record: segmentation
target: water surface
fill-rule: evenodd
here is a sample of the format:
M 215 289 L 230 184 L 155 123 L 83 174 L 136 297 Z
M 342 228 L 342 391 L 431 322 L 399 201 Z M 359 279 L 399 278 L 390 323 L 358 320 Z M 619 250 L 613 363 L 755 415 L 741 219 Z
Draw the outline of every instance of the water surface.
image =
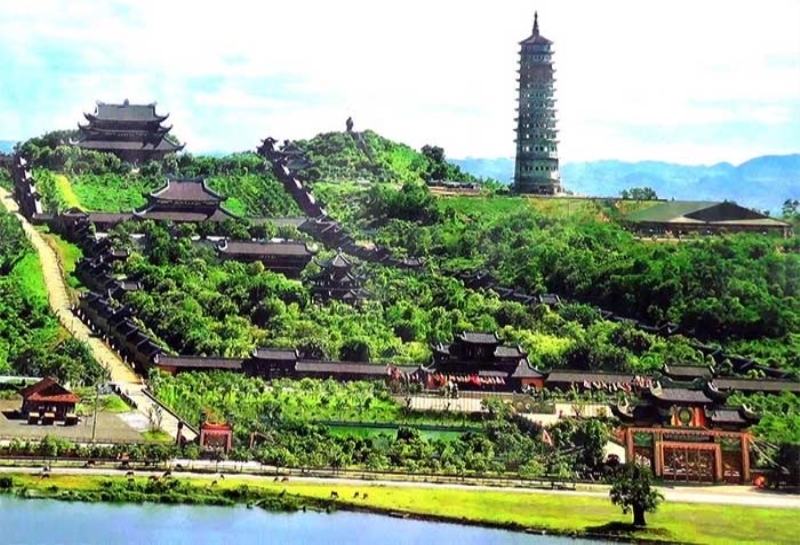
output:
M 258 508 L 232 507 L 84 503 L 49 500 L 27 500 L 0 495 L 0 542 L 9 545 L 91 545 L 150 544 L 189 545 L 225 543 L 234 545 L 270 544 L 436 545 L 563 545 L 567 543 L 579 545 L 599 542 L 524 534 L 506 531 L 347 512 L 325 513 L 271 513 Z

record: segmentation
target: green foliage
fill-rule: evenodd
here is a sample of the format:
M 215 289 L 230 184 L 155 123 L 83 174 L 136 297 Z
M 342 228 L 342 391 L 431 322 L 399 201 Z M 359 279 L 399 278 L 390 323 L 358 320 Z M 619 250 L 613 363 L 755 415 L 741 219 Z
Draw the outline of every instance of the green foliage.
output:
M 757 393 L 747 395 L 736 392 L 729 400 L 729 404 L 733 406 L 745 405 L 761 416 L 759 422 L 754 426 L 753 430 L 758 437 L 775 445 L 788 444 L 800 445 L 800 395 L 789 392 L 783 392 L 779 395 L 772 395 Z
M 663 500 L 663 496 L 651 486 L 652 476 L 648 468 L 629 462 L 618 467 L 611 477 L 611 487 L 609 494 L 612 503 L 621 507 L 624 513 L 633 512 L 633 523 L 637 526 L 646 526 L 645 512 L 655 512 L 659 504 Z
M 649 187 L 635 187 L 621 192 L 621 196 L 623 200 L 653 201 L 658 199 L 656 191 Z
M 36 167 L 34 176 L 46 210 L 55 212 L 78 206 L 86 210 L 116 212 L 128 212 L 145 204 L 145 195 L 161 186 L 166 176 L 207 178 L 211 187 L 228 197 L 226 207 L 235 214 L 252 217 L 279 217 L 300 215 L 299 208 L 261 158 L 254 153 L 240 153 L 221 158 L 195 157 L 189 154 L 170 155 L 161 161 L 151 161 L 136 171 L 113 154 L 90 151 L 67 143 L 76 136 L 75 131 L 57 131 L 26 141 L 19 149 Z
M 71 337 L 67 337 L 48 308 L 46 287 L 37 256 L 27 241 L 17 220 L 5 212 L 0 212 L 0 258 L 0 268 L 4 263 L 8 270 L 0 279 L 0 374 L 10 373 L 31 376 L 52 376 L 58 380 L 68 382 L 74 385 L 92 384 L 105 375 L 104 369 L 96 363 L 85 346 Z
M 474 177 L 464 172 L 458 167 L 445 162 L 443 149 L 426 145 L 419 153 L 408 146 L 390 141 L 371 131 L 367 130 L 362 133 L 333 132 L 320 134 L 309 140 L 300 140 L 295 143 L 304 151 L 311 162 L 310 166 L 299 171 L 302 179 L 313 184 L 320 182 L 388 182 L 397 184 L 426 182 L 430 179 L 445 179 L 457 181 L 479 181 Z

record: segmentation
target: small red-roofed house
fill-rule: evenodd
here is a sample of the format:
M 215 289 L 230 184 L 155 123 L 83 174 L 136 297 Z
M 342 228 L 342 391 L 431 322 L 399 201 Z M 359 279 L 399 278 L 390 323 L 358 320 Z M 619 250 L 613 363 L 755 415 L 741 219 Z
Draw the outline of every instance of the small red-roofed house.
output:
M 71 392 L 59 384 L 52 378 L 47 377 L 19 392 L 23 399 L 21 411 L 26 418 L 30 419 L 32 413 L 43 418 L 47 415 L 52 415 L 51 419 L 60 420 L 66 420 L 67 415 L 74 415 L 76 406 L 80 399 L 77 395 Z

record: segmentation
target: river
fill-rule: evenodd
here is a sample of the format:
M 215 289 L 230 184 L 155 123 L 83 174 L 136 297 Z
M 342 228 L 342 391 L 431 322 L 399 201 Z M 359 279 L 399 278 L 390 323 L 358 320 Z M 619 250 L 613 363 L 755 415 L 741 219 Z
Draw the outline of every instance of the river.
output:
M 330 514 L 314 513 L 272 513 L 259 509 L 194 506 L 83 503 L 48 500 L 26 500 L 8 496 L 0 496 L 0 541 L 5 545 L 88 545 L 149 544 L 189 545 L 225 543 L 234 543 L 238 545 L 277 543 L 281 544 L 426 545 L 537 545 L 590 544 L 599 542 L 524 534 L 506 531 L 347 512 Z

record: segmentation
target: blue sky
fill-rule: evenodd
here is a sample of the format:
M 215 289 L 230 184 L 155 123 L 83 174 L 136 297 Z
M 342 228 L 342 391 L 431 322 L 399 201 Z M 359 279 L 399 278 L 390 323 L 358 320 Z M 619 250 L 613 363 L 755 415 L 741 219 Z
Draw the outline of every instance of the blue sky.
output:
M 470 2 L 406 0 L 392 3 L 349 0 L 295 0 L 278 5 L 230 0 L 224 2 L 30 0 L 0 3 L 0 139 L 23 139 L 55 128 L 72 128 L 97 101 L 158 102 L 158 111 L 168 112 L 176 134 L 193 153 L 253 149 L 263 137 L 300 138 L 344 127 L 344 120 L 352 114 L 358 130 L 368 128 L 418 148 L 429 142 L 443 146 L 451 158 L 513 156 L 517 43 L 530 33 L 534 9 L 539 9 L 541 32 L 555 42 L 561 158 L 565 162 L 596 159 L 661 160 L 689 163 L 741 162 L 759 154 L 800 152 L 800 3 L 796 0 L 669 0 L 555 0 Z

